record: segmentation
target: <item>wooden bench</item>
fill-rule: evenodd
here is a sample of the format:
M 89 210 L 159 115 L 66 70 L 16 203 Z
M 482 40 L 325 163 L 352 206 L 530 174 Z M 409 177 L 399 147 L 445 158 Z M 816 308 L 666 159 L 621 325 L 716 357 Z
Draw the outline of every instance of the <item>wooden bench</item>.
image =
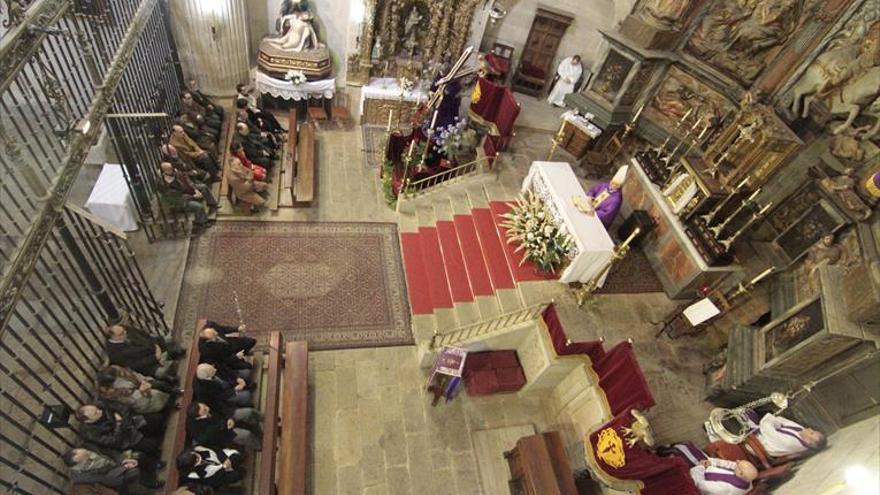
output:
M 165 487 L 165 494 L 171 494 L 179 487 L 179 473 L 175 462 L 177 457 L 187 446 L 186 426 L 187 422 L 187 411 L 192 400 L 193 392 L 193 383 L 199 361 L 199 333 L 206 325 L 206 319 L 199 319 L 192 339 L 192 343 L 189 350 L 187 367 L 183 373 L 183 379 L 182 388 L 184 392 L 180 399 L 181 406 L 177 413 L 176 428 L 172 445 L 171 454 L 168 464 L 167 479 Z
M 293 186 L 293 200 L 294 206 L 310 206 L 315 197 L 315 186 L 317 177 L 316 170 L 316 152 L 315 125 L 311 122 L 307 122 L 302 125 L 299 134 L 299 140 L 297 148 L 297 156 L 295 172 L 295 182 Z
M 283 401 L 281 413 L 281 448 L 278 469 L 278 494 L 283 495 L 305 495 L 307 491 L 308 442 L 309 438 L 308 419 L 308 344 L 304 341 L 294 341 L 286 344 L 283 390 Z
M 266 385 L 266 400 L 263 410 L 264 418 L 261 456 L 258 483 L 258 493 L 262 495 L 275 495 L 275 486 L 276 461 L 279 427 L 279 403 L 280 399 L 282 366 L 283 362 L 281 353 L 283 344 L 283 338 L 279 332 L 271 332 L 268 343 L 268 363 Z
M 221 198 L 228 197 L 232 203 L 231 193 L 226 175 L 231 157 L 231 152 L 230 148 L 236 131 L 235 128 L 236 122 L 235 113 L 227 110 L 226 113 L 227 117 L 226 128 L 226 133 L 224 139 L 222 140 L 220 153 L 221 155 L 221 180 L 218 198 L 218 202 Z
M 282 206 L 293 206 L 293 194 L 294 180 L 296 173 L 296 161 L 298 138 L 298 112 L 296 108 L 292 108 L 289 112 L 289 123 L 287 145 L 287 155 L 283 164 L 282 174 L 279 186 L 279 201 Z

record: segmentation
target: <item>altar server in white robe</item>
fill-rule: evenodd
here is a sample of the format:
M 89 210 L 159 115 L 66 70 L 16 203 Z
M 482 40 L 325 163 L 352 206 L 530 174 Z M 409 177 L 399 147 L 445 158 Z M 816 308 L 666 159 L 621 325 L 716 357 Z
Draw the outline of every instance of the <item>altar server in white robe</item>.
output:
M 752 489 L 752 481 L 757 478 L 758 472 L 754 465 L 747 461 L 732 461 L 709 457 L 691 442 L 686 442 L 672 445 L 668 452 L 685 460 L 690 467 L 689 473 L 695 485 L 703 495 L 744 495 Z
M 810 428 L 804 428 L 799 424 L 786 418 L 770 414 L 760 417 L 750 409 L 746 414 L 749 426 L 754 429 L 757 438 L 768 455 L 775 458 L 789 456 L 800 456 L 810 451 L 818 451 L 825 447 L 827 441 L 823 433 Z
M 579 55 L 573 55 L 562 60 L 558 66 L 557 73 L 558 79 L 548 98 L 548 102 L 554 106 L 561 107 L 565 107 L 564 97 L 575 90 L 575 86 L 582 74 L 583 69 Z

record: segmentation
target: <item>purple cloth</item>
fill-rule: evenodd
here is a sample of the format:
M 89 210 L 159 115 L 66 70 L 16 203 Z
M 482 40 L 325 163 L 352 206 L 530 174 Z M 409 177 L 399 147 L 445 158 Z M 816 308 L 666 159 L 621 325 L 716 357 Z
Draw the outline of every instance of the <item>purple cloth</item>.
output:
M 804 447 L 809 448 L 806 442 L 801 438 L 799 433 L 804 429 L 800 427 L 788 426 L 782 426 L 775 429 L 780 433 L 794 438 Z
M 619 189 L 610 193 L 608 197 L 596 208 L 596 214 L 605 227 L 609 227 L 619 212 L 622 201 L 622 194 Z M 603 192 L 609 189 L 610 184 L 608 181 L 596 184 L 590 188 L 587 195 L 593 199 Z
M 700 461 L 708 459 L 708 456 L 691 441 L 681 443 L 674 444 L 669 452 L 670 453 L 682 459 L 687 463 L 689 467 L 695 467 Z
M 713 472 L 706 472 L 704 475 L 705 480 L 708 481 L 724 482 L 743 490 L 749 490 L 751 486 L 750 482 L 736 476 L 732 470 L 726 468 L 714 467 L 717 469 L 727 471 L 723 473 Z

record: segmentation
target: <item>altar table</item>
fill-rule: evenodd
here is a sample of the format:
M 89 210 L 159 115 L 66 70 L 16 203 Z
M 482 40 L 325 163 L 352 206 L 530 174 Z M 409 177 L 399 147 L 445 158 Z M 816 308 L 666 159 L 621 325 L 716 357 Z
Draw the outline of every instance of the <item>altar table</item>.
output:
M 575 243 L 569 254 L 570 261 L 558 280 L 563 283 L 579 282 L 586 283 L 601 272 L 605 264 L 611 259 L 615 245 L 604 226 L 596 215 L 587 215 L 578 210 L 572 201 L 573 196 L 586 197 L 587 195 L 569 164 L 565 162 L 549 162 L 537 161 L 532 163 L 529 173 L 523 182 L 522 192 L 531 190 L 543 200 L 550 214 L 572 237 Z M 604 283 L 606 273 L 599 282 L 600 288 Z
M 393 125 L 397 125 L 398 111 L 402 109 L 401 124 L 408 124 L 413 113 L 423 101 L 427 100 L 427 93 L 419 89 L 403 92 L 403 103 L 400 102 L 401 91 L 396 78 L 372 78 L 368 85 L 362 86 L 360 104 L 361 124 L 387 125 L 389 112 L 393 110 Z
M 130 191 L 124 177 L 121 164 L 104 164 L 97 180 L 85 205 L 88 210 L 97 217 L 124 231 L 137 231 L 138 227 L 134 204 L 131 198 Z
M 310 81 L 295 86 L 291 81 L 281 79 L 277 79 L 256 70 L 255 83 L 256 90 L 261 94 L 268 94 L 274 97 L 289 100 L 299 101 L 310 98 L 319 98 L 332 99 L 335 93 L 336 87 L 334 78 Z

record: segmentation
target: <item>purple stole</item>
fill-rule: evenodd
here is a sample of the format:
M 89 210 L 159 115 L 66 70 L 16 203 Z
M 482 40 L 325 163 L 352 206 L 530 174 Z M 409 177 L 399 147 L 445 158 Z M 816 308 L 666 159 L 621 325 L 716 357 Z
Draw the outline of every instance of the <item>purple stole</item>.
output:
M 782 426 L 775 428 L 777 432 L 790 436 L 794 438 L 805 448 L 809 448 L 809 447 L 798 434 L 804 428 L 792 426 Z
M 724 482 L 743 490 L 749 490 L 751 483 L 742 479 L 735 475 L 733 470 L 725 468 L 714 466 L 715 469 L 727 471 L 723 473 L 713 472 L 705 472 L 704 476 L 706 481 L 720 482 Z

